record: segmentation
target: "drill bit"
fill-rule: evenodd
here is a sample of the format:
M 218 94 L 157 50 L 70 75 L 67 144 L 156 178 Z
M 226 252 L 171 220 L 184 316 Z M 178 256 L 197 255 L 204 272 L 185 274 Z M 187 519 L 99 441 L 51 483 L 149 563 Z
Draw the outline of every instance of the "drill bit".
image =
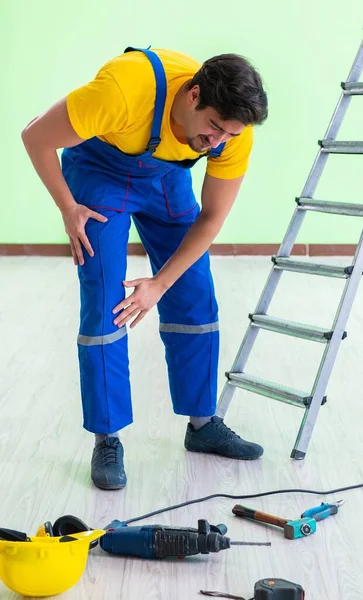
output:
M 234 541 L 230 541 L 230 545 L 233 546 L 271 546 L 271 542 L 252 542 Z
M 237 596 L 219 592 L 215 592 L 211 591 L 212 592 L 200 590 L 200 594 L 208 596 L 218 597 L 223 598 L 227 598 L 237 600 L 246 600 L 240 596 Z

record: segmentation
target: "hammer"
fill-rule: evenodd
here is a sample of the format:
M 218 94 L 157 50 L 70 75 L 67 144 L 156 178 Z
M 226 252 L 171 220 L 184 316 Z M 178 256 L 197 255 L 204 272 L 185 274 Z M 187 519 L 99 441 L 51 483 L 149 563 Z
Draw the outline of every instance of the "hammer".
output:
M 285 538 L 292 540 L 305 537 L 315 533 L 317 525 L 315 518 L 302 518 L 295 520 L 291 520 L 285 519 L 251 509 L 241 505 L 235 505 L 232 510 L 233 514 L 239 517 L 260 522 L 265 523 L 279 527 L 283 529 Z

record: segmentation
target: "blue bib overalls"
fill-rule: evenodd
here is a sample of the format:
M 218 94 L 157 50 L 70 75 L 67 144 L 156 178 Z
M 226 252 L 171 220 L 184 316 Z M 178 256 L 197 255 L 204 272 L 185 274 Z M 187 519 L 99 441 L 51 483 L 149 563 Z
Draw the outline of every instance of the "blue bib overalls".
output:
M 62 155 L 62 170 L 68 185 L 76 201 L 106 216 L 108 220 L 105 224 L 89 218 L 85 230 L 95 253 L 92 259 L 84 249 L 84 265 L 77 268 L 80 284 L 80 326 L 78 338 L 78 350 L 84 423 L 85 429 L 95 433 L 112 433 L 132 423 L 132 410 L 129 372 L 127 327 L 118 328 L 113 322 L 113 308 L 126 297 L 122 281 L 126 279 L 127 247 L 131 216 L 150 260 L 152 271 L 155 275 L 176 250 L 201 211 L 193 193 L 190 168 L 196 161 L 170 162 L 154 158 L 153 154 L 160 142 L 160 134 L 166 96 L 166 79 L 162 63 L 156 54 L 148 50 L 143 50 L 153 66 L 156 80 L 156 96 L 151 138 L 146 151 L 140 155 L 128 155 L 95 137 L 77 146 L 64 149 Z M 216 405 L 219 345 L 218 307 L 216 302 L 208 251 L 189 268 L 161 298 L 158 304 L 161 338 L 164 344 L 174 413 L 190 416 L 209 416 L 214 414 Z M 218 157 L 224 144 L 211 152 Z

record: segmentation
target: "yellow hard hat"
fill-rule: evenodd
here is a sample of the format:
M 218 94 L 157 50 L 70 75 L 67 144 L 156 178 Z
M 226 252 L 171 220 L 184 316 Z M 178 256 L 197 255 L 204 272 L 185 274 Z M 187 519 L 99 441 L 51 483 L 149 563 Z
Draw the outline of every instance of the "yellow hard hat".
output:
M 0 579 L 10 589 L 20 595 L 32 597 L 42 597 L 56 595 L 64 592 L 77 583 L 81 577 L 86 566 L 90 543 L 107 533 L 103 530 L 92 530 L 72 534 L 73 541 L 60 542 L 63 536 L 56 537 L 42 536 L 29 537 L 30 541 L 22 542 L 13 542 L 0 540 Z

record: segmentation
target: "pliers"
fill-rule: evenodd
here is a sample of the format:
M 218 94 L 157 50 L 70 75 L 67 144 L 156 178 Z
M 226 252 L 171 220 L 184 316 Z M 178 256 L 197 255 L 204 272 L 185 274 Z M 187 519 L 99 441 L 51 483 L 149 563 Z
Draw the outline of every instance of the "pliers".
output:
M 334 515 L 338 513 L 339 508 L 344 504 L 344 500 L 340 500 L 334 504 L 329 504 L 323 503 L 319 506 L 306 510 L 301 516 L 301 518 L 313 518 L 317 521 L 320 521 L 330 516 L 330 515 Z

